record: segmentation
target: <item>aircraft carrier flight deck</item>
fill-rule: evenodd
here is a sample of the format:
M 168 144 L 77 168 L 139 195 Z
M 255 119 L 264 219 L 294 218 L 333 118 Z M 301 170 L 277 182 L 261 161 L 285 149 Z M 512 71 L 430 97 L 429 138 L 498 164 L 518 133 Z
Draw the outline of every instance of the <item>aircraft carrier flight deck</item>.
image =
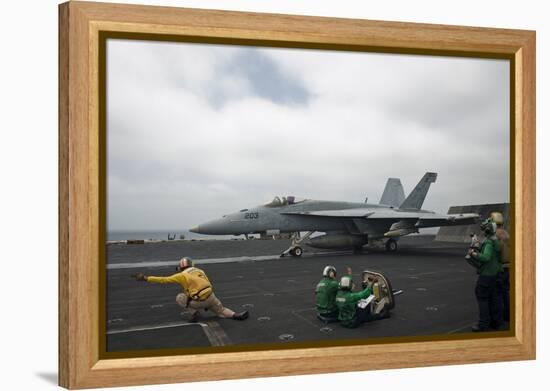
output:
M 354 254 L 350 251 L 328 251 L 306 248 L 303 257 L 278 257 L 289 246 L 290 240 L 234 240 L 170 241 L 139 244 L 107 244 L 107 352 L 119 352 L 135 350 L 261 344 L 270 344 L 406 336 L 420 336 L 467 333 L 477 320 L 477 305 L 474 294 L 476 271 L 463 260 L 469 244 L 434 241 L 434 236 L 419 235 L 401 238 L 397 252 L 390 253 L 380 249 L 366 249 L 360 254 Z M 346 329 L 335 323 L 324 324 L 316 318 L 314 291 L 325 265 L 335 265 L 340 276 L 347 266 L 352 267 L 355 283 L 360 286 L 360 273 L 366 269 L 382 272 L 391 282 L 393 289 L 403 290 L 403 294 L 396 296 L 396 304 L 390 318 L 363 324 L 358 329 Z M 198 267 L 205 270 L 213 285 L 216 295 L 225 306 L 236 311 L 249 310 L 250 318 L 244 321 L 217 318 L 211 312 L 201 312 L 199 323 L 189 323 L 184 309 L 176 304 L 175 297 L 182 289 L 176 285 L 161 285 L 135 281 L 131 275 L 139 271 L 149 275 L 164 276 L 174 274 L 178 259 L 184 256 L 192 257 Z

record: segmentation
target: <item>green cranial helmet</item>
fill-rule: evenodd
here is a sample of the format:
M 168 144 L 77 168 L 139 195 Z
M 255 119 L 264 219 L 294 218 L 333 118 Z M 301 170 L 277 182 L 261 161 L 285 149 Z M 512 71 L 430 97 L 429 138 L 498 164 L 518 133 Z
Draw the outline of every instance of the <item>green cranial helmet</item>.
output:
M 486 218 L 488 219 L 483 220 L 480 225 L 480 229 L 487 235 L 491 235 L 495 234 L 496 230 L 496 223 L 490 218 Z
M 349 276 L 343 276 L 340 281 L 339 286 L 340 289 L 347 290 L 351 290 L 353 285 L 352 278 Z

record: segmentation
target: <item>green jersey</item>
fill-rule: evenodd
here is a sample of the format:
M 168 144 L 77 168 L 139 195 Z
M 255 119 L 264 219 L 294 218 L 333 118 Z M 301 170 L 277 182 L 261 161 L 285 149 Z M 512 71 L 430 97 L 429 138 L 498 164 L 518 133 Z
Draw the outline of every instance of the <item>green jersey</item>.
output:
M 338 289 L 338 282 L 328 277 L 323 277 L 317 285 L 315 290 L 316 300 L 316 307 L 319 314 L 328 314 L 336 312 L 338 309 L 335 302 L 336 296 Z
M 495 276 L 502 271 L 502 265 L 500 261 L 500 249 L 499 244 L 497 240 L 492 238 L 486 238 L 483 243 L 481 247 L 480 252 L 476 254 L 473 258 L 479 262 L 479 274 L 485 276 Z
M 338 318 L 342 325 L 350 327 L 354 323 L 356 316 L 356 312 L 357 304 L 359 300 L 364 299 L 370 296 L 372 292 L 370 288 L 368 287 L 363 290 L 358 292 L 353 292 L 349 290 L 339 290 L 336 296 L 336 304 L 339 310 L 339 316 Z

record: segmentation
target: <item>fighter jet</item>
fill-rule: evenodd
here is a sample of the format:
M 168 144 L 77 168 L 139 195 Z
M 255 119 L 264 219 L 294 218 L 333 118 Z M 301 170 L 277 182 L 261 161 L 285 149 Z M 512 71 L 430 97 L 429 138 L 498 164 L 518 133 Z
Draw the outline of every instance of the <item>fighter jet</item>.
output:
M 303 253 L 302 245 L 319 248 L 332 249 L 350 248 L 358 252 L 367 244 L 378 241 L 385 245 L 386 250 L 392 252 L 397 251 L 397 241 L 400 237 L 414 233 L 418 233 L 420 228 L 475 224 L 479 219 L 479 215 L 474 213 L 454 214 L 441 214 L 421 209 L 431 184 L 436 181 L 437 173 L 427 172 L 405 200 L 401 179 L 389 178 L 379 203 L 375 204 L 352 202 L 299 199 L 293 196 L 276 197 L 269 203 L 226 215 L 221 218 L 204 223 L 190 229 L 193 233 L 212 235 L 242 235 L 257 234 L 273 236 L 283 233 L 292 233 L 292 245 L 280 255 L 290 255 L 300 257 Z M 315 232 L 323 234 L 312 237 Z

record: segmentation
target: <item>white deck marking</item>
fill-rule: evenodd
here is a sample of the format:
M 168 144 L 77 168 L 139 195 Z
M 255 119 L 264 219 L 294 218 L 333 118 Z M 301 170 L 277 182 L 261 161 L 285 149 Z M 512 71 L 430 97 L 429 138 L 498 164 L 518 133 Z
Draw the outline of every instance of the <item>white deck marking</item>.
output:
M 207 325 L 203 323 L 190 323 L 186 321 L 184 322 L 174 322 L 165 324 L 157 325 L 149 325 L 132 327 L 124 329 L 116 330 L 111 330 L 107 331 L 107 335 L 140 331 L 144 331 L 161 329 L 178 327 L 189 326 L 194 326 L 207 327 Z
M 255 261 L 260 261 L 277 259 L 280 257 L 277 255 L 270 255 L 266 256 L 248 257 L 249 256 L 226 258 L 221 258 L 199 259 L 194 260 L 195 265 L 205 264 L 226 263 L 234 262 Z M 154 261 L 146 262 L 124 263 L 115 263 L 107 264 L 107 269 L 122 269 L 135 268 L 154 267 L 158 267 L 173 266 L 177 264 L 178 260 L 175 259 L 170 261 Z
M 279 254 L 274 255 L 252 256 L 247 256 L 223 258 L 194 259 L 194 265 L 223 263 L 242 262 L 251 262 L 273 260 L 282 259 L 280 260 L 297 259 L 294 257 L 290 257 L 280 258 Z M 177 264 L 178 260 L 176 259 L 169 261 L 151 261 L 145 262 L 123 263 L 111 263 L 106 265 L 107 270 L 139 268 L 160 267 L 173 266 Z M 320 252 L 318 253 L 312 253 L 304 254 L 304 257 L 340 255 L 350 254 L 348 252 Z
M 210 341 L 212 346 L 224 346 L 233 344 L 219 323 L 215 321 L 207 321 L 207 327 L 203 329 L 207 335 L 207 336 Z

